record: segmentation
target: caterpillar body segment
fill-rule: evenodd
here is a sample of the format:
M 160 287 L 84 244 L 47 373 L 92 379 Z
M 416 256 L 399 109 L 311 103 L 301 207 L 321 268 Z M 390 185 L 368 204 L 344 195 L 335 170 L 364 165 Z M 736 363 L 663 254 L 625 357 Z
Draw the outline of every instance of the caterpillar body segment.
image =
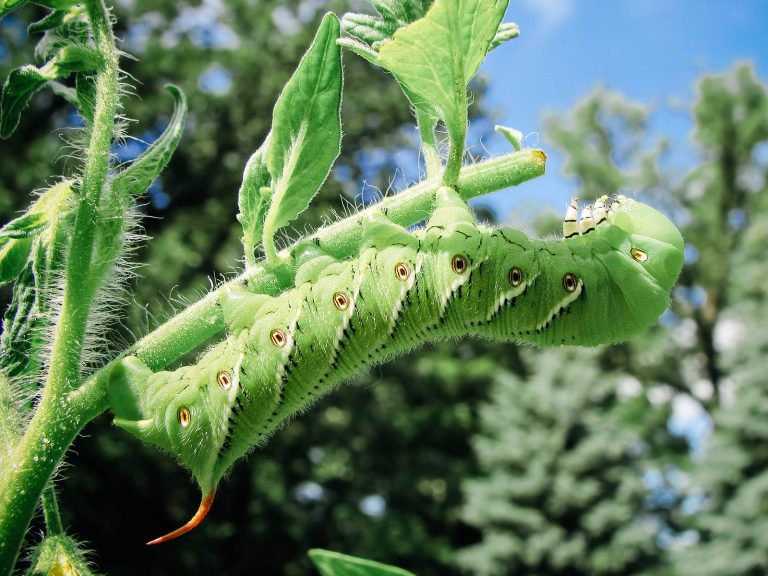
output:
M 192 472 L 201 487 L 207 512 L 216 486 L 233 462 L 270 436 L 279 425 L 338 384 L 365 369 L 435 339 L 471 336 L 544 345 L 592 345 L 621 341 L 648 328 L 667 307 L 670 292 L 683 264 L 683 241 L 674 225 L 652 208 L 627 198 L 601 199 L 580 222 L 575 202 L 569 207 L 564 224 L 565 239 L 533 240 L 517 229 L 476 226 L 467 206 L 453 190 L 444 187 L 438 192 L 435 211 L 424 228 L 410 233 L 379 213 L 366 219 L 359 251 L 349 259 L 337 260 L 308 245 L 295 252 L 297 264 L 294 287 L 274 297 L 252 294 L 241 288 L 228 291 L 221 302 L 229 332 L 225 340 L 209 349 L 196 364 L 154 374 L 135 357 L 125 358 L 112 375 L 108 389 L 116 424 L 145 441 L 176 454 Z M 205 516 L 199 510 L 194 521 L 168 537 L 185 532 Z

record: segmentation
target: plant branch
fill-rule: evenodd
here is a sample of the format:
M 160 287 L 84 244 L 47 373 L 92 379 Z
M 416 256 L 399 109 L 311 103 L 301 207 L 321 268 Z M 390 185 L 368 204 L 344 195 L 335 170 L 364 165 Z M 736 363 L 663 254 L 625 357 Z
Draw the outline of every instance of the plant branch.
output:
M 256 293 L 277 294 L 286 287 L 284 280 L 262 261 L 207 295 L 137 342 L 128 352 L 136 355 L 153 370 L 161 370 L 183 355 L 205 343 L 224 329 L 223 315 L 218 304 L 220 295 L 226 287 L 246 283 Z M 359 244 L 361 232 L 360 223 L 366 214 L 383 209 L 387 211 L 387 217 L 397 224 L 409 226 L 426 219 L 432 211 L 434 192 L 438 185 L 434 180 L 425 180 L 364 210 L 319 230 L 307 238 L 321 240 L 325 251 L 332 255 L 347 254 Z M 527 149 L 464 167 L 460 172 L 457 189 L 465 200 L 487 193 L 523 183 L 544 173 L 546 157 L 541 150 Z M 295 244 L 277 254 L 280 259 L 287 257 Z
M 47 536 L 62 534 L 64 532 L 53 482 L 49 482 L 42 494 L 42 504 L 45 520 Z
M 98 231 L 99 203 L 109 169 L 109 161 L 117 103 L 118 69 L 114 39 L 107 9 L 100 0 L 87 0 L 86 6 L 96 47 L 102 58 L 95 85 L 95 105 L 92 125 L 86 133 L 86 147 L 79 201 L 67 255 L 61 307 L 53 336 L 48 364 L 49 370 L 41 400 L 22 439 L 12 452 L 0 477 L 0 575 L 8 574 L 12 571 L 29 522 L 42 493 L 67 449 L 81 428 L 92 416 L 72 408 L 68 403 L 67 394 L 78 384 L 82 349 L 92 301 L 102 279 L 91 274 L 94 245 Z

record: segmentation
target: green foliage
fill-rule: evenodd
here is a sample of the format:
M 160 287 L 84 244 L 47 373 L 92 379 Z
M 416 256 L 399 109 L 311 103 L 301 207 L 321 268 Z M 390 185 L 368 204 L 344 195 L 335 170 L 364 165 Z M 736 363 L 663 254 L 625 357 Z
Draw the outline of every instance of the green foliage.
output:
M 167 85 L 167 89 L 174 98 L 175 104 L 174 111 L 165 130 L 141 155 L 113 177 L 111 187 L 115 197 L 122 198 L 136 197 L 145 193 L 152 183 L 160 174 L 169 162 L 182 136 L 187 112 L 187 103 L 185 95 L 177 86 Z M 114 215 L 123 213 L 127 207 L 121 205 L 121 209 L 116 209 Z
M 648 123 L 649 110 L 646 106 L 626 100 L 621 94 L 598 88 L 583 99 L 570 111 L 564 115 L 550 114 L 544 118 L 546 135 L 552 144 L 567 153 L 563 169 L 565 174 L 579 177 L 579 198 L 591 200 L 616 191 L 645 192 L 658 185 L 661 179 L 657 165 L 658 156 L 664 151 L 666 144 L 662 139 L 650 149 L 644 140 Z
M 382 45 L 376 63 L 390 71 L 404 88 L 415 106 L 427 105 L 435 109 L 439 118 L 444 121 L 452 140 L 456 142 L 463 141 L 466 124 L 461 122 L 466 110 L 466 87 L 475 74 L 485 56 L 508 4 L 502 1 L 497 3 L 493 10 L 483 9 L 478 1 L 446 1 L 437 2 L 424 18 L 400 30 L 391 41 Z
M 80 83 L 105 65 L 102 55 L 93 43 L 85 18 L 85 10 L 71 2 L 57 2 L 57 10 L 36 24 L 31 25 L 30 31 L 35 33 L 44 32 L 35 49 L 37 58 L 46 62 L 39 67 L 28 64 L 12 70 L 5 81 L 0 99 L 0 138 L 8 138 L 17 128 L 23 110 L 34 93 L 47 85 L 81 110 L 86 110 L 91 102 L 82 94 L 57 82 L 67 78 L 74 73 Z
M 309 552 L 310 557 L 322 576 L 414 576 L 412 572 L 384 564 L 325 550 L 316 549 Z
M 655 195 L 656 201 L 679 213 L 689 255 L 672 308 L 668 332 L 656 331 L 629 344 L 618 358 L 642 382 L 648 393 L 668 398 L 658 406 L 682 403 L 702 407 L 695 424 L 701 428 L 711 417 L 714 429 L 706 444 L 700 436 L 693 447 L 700 453 L 694 461 L 680 454 L 679 440 L 662 429 L 649 436 L 653 468 L 666 478 L 666 484 L 658 486 L 652 513 L 665 528 L 665 537 L 676 546 L 670 558 L 680 574 L 754 574 L 766 571 L 765 543 L 761 538 L 766 498 L 764 445 L 765 393 L 757 375 L 764 373 L 765 343 L 757 326 L 764 322 L 766 269 L 761 255 L 766 240 L 765 161 L 757 151 L 768 141 L 766 88 L 749 65 L 738 64 L 725 74 L 705 77 L 698 82 L 698 96 L 692 110 L 695 123 L 694 140 L 700 154 L 699 163 L 684 175 L 661 175 L 654 159 L 665 145 L 648 148 L 648 110 L 600 90 L 578 105 L 569 116 L 550 118 L 548 134 L 567 154 L 565 171 L 578 177 L 589 196 L 620 185 Z
M 25 576 L 92 576 L 96 575 L 86 553 L 74 539 L 65 535 L 56 535 L 44 538 L 36 547 L 30 559 L 30 568 L 25 572 Z
M 768 340 L 759 328 L 767 320 L 764 307 L 742 306 L 740 312 L 750 312 L 753 317 L 745 316 L 745 328 L 755 335 L 746 347 L 729 350 L 722 365 L 736 386 L 735 397 L 717 412 L 714 419 L 714 433 L 707 446 L 706 455 L 693 471 L 691 495 L 702 509 L 687 517 L 687 528 L 695 530 L 697 543 L 679 550 L 675 556 L 677 566 L 682 575 L 694 570 L 704 576 L 746 576 L 768 571 L 768 542 L 765 537 L 768 530 L 768 452 L 765 448 L 768 443 L 768 396 L 764 382 L 765 371 L 768 367 Z
M 340 23 L 334 14 L 328 14 L 323 19 L 313 42 L 275 104 L 272 129 L 266 154 L 266 162 L 272 181 L 270 204 L 265 217 L 264 244 L 268 258 L 274 262 L 276 256 L 273 239 L 277 230 L 293 221 L 309 204 L 326 178 L 340 150 L 341 138 L 341 120 L 340 115 L 342 84 L 341 58 L 340 49 L 336 42 L 340 33 Z
M 695 376 L 710 384 L 710 396 L 701 399 L 713 417 L 713 431 L 705 452 L 691 472 L 689 495 L 701 509 L 682 516 L 681 523 L 698 542 L 681 548 L 675 556 L 681 574 L 694 568 L 706 575 L 750 575 L 768 571 L 764 533 L 768 500 L 765 445 L 768 398 L 764 381 L 767 342 L 762 327 L 766 321 L 765 266 L 759 253 L 764 246 L 767 214 L 765 178 L 753 178 L 766 172 L 766 162 L 755 152 L 768 143 L 768 87 L 757 79 L 751 66 L 739 65 L 723 75 L 705 77 L 699 82 L 694 114 L 698 124 L 694 135 L 705 159 L 715 159 L 692 170 L 679 191 L 681 201 L 693 219 L 686 236 L 697 254 L 683 279 L 685 289 L 704 292 L 703 302 L 683 300 L 677 308 L 696 326 L 696 343 L 684 352 L 688 355 L 703 354 L 704 361 Z
M 525 379 L 512 374 L 500 374 L 495 380 L 490 402 L 481 409 L 481 430 L 474 442 L 483 475 L 466 483 L 467 497 L 463 517 L 482 531 L 482 542 L 459 552 L 459 563 L 476 575 L 519 574 L 628 574 L 651 568 L 658 558 L 654 531 L 642 521 L 647 493 L 641 480 L 643 441 L 633 428 L 633 416 L 648 407 L 643 395 L 620 401 L 617 394 L 626 375 L 601 371 L 598 365 L 599 351 L 562 350 L 525 355 L 531 374 Z
M 262 146 L 253 153 L 247 162 L 238 196 L 238 202 L 239 212 L 237 217 L 243 229 L 242 242 L 247 266 L 251 266 L 255 264 L 254 250 L 261 243 L 267 209 L 269 208 L 270 190 L 268 186 L 271 180 L 266 161 L 266 155 L 269 144 L 269 135 Z

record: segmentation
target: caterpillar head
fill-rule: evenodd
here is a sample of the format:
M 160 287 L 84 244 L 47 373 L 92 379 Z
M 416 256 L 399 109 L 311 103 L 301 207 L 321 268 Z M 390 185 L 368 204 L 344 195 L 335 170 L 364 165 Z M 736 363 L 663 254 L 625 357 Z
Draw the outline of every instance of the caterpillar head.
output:
M 217 370 L 218 363 L 201 361 L 198 365 L 181 368 L 173 372 L 153 372 L 135 356 L 123 358 L 111 373 L 108 388 L 109 401 L 115 416 L 114 423 L 145 442 L 153 444 L 177 456 L 184 465 L 190 469 L 201 489 L 202 499 L 198 511 L 187 524 L 163 537 L 153 540 L 149 544 L 161 543 L 188 532 L 200 523 L 211 507 L 216 487 L 222 473 L 219 463 L 219 453 L 226 439 L 227 421 L 238 384 L 231 373 Z
M 607 213 L 607 220 L 611 225 L 596 225 L 596 236 L 607 241 L 609 249 L 595 248 L 594 258 L 601 262 L 613 287 L 598 288 L 600 296 L 591 299 L 591 305 L 606 310 L 608 323 L 593 331 L 589 344 L 617 342 L 638 334 L 653 324 L 669 305 L 669 294 L 682 268 L 684 260 L 684 244 L 680 233 L 671 221 L 650 206 L 619 195 L 611 204 Z M 599 317 L 600 311 L 592 308 L 589 313 L 590 318 Z
M 684 243 L 680 232 L 670 220 L 648 205 L 624 197 L 618 196 L 614 211 L 613 224 L 628 234 L 628 238 L 622 242 L 622 246 L 628 249 L 628 255 L 653 277 L 660 287 L 666 291 L 670 291 L 679 276 L 684 260 Z

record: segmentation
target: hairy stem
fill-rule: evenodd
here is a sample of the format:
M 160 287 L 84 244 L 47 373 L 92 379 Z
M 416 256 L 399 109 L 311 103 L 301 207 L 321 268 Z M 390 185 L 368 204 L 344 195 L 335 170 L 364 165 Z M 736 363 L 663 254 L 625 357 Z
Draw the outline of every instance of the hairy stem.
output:
M 422 107 L 416 107 L 416 119 L 421 141 L 422 152 L 424 159 L 427 175 L 427 179 L 432 179 L 437 178 L 442 167 L 441 159 L 436 144 L 434 130 L 435 122 L 429 110 L 426 110 Z
M 462 164 L 468 123 L 468 106 L 467 91 L 463 66 L 463 58 L 458 58 L 454 55 L 453 61 L 457 117 L 451 121 L 445 120 L 450 136 L 450 147 L 442 183 L 453 188 L 457 182 Z M 458 36 L 459 30 L 453 30 Z
M 254 292 L 276 294 L 286 287 L 282 279 L 261 261 L 239 276 L 215 290 L 137 342 L 131 351 L 153 370 L 163 369 L 186 353 L 204 343 L 224 329 L 223 317 L 217 302 L 225 286 L 247 283 Z M 324 249 L 332 255 L 348 254 L 359 244 L 361 232 L 360 222 L 369 212 L 384 209 L 392 221 L 403 226 L 413 225 L 428 217 L 432 210 L 433 196 L 438 184 L 431 180 L 426 180 L 349 217 L 321 229 L 309 237 L 320 239 Z M 546 157 L 542 151 L 528 149 L 464 167 L 460 173 L 457 187 L 463 198 L 467 199 L 511 186 L 515 186 L 544 173 Z M 287 257 L 294 246 L 290 246 L 279 253 L 279 258 Z
M 62 534 L 64 532 L 59 511 L 58 504 L 53 482 L 49 482 L 42 494 L 42 506 L 44 514 L 47 536 Z
M 112 140 L 117 103 L 118 70 L 114 39 L 107 9 L 100 0 L 88 0 L 86 4 L 95 44 L 103 59 L 96 80 L 96 94 L 93 122 L 86 134 L 86 147 L 79 201 L 67 255 L 61 309 L 53 335 L 48 365 L 50 366 L 41 400 L 29 425 L 19 443 L 12 451 L 0 479 L 0 576 L 12 571 L 28 525 L 42 492 L 67 449 L 83 425 L 94 416 L 70 407 L 67 396 L 78 383 L 82 349 L 92 302 L 100 280 L 92 275 L 92 256 L 98 228 L 99 202 L 109 168 L 109 153 Z

